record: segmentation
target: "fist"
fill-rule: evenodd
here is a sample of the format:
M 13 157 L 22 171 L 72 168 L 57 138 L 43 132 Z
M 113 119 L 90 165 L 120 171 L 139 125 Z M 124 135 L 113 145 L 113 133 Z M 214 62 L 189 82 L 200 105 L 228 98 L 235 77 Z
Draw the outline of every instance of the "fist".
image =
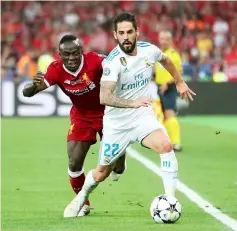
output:
M 45 85 L 44 80 L 44 74 L 42 72 L 38 71 L 34 77 L 33 80 L 33 84 L 37 87 L 43 87 Z

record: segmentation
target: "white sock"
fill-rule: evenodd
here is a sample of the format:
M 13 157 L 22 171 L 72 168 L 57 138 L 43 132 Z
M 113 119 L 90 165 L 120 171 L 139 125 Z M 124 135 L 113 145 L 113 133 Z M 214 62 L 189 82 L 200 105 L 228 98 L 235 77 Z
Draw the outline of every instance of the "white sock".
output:
M 177 181 L 178 168 L 178 164 L 174 151 L 170 151 L 172 152 L 161 154 L 160 153 L 161 162 L 162 178 L 165 191 L 165 194 L 175 196 L 176 187 Z
M 96 182 L 94 179 L 92 174 L 93 170 L 90 170 L 87 175 L 83 186 L 82 191 L 84 191 L 84 193 L 89 194 L 98 186 L 99 182 Z
M 68 168 L 68 175 L 72 177 L 72 178 L 76 178 L 80 176 L 84 173 L 84 169 L 83 167 L 81 171 L 73 172 Z

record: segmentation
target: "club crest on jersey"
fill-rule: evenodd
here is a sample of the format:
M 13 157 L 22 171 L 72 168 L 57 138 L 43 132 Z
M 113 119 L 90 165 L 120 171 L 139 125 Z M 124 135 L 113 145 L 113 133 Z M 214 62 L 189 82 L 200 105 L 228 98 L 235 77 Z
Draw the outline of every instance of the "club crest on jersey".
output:
M 125 58 L 125 57 L 121 57 L 120 60 L 121 64 L 124 66 L 128 65 L 127 64 L 127 62 Z
M 69 135 L 71 135 L 75 125 L 73 124 L 72 124 L 69 129 Z
M 104 160 L 107 164 L 108 163 L 110 162 L 110 159 L 107 157 L 105 157 Z
M 87 74 L 88 73 L 84 73 L 82 77 L 84 81 L 86 81 L 90 80 Z
M 82 79 L 87 83 L 85 84 L 90 85 L 94 82 L 92 82 L 87 74 L 88 73 L 84 73 L 82 77 Z
M 151 63 L 147 57 L 145 59 L 146 68 L 147 67 L 151 66 Z

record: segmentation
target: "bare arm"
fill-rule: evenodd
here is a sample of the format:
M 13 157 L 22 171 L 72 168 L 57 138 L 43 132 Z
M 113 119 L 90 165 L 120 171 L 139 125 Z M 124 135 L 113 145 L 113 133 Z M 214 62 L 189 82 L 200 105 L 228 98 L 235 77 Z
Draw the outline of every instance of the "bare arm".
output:
M 163 54 L 162 60 L 160 62 L 171 75 L 174 79 L 174 80 L 176 83 L 183 82 L 183 79 L 181 74 L 176 68 L 172 61 L 168 56 L 164 55 Z
M 168 69 L 171 70 L 174 74 L 175 69 L 174 71 L 173 66 L 180 74 L 182 77 L 182 71 L 178 71 L 173 63 L 173 62 L 169 57 L 165 56 L 164 55 L 161 62 L 164 67 L 168 70 Z M 163 95 L 168 89 L 170 84 L 171 85 L 175 83 L 175 82 L 179 82 L 177 81 L 173 78 L 161 86 L 160 87 L 160 93 Z M 171 75 L 173 76 L 172 73 Z M 172 67 L 169 67 L 170 66 Z M 169 72 L 170 74 L 170 71 Z
M 118 97 L 115 93 L 116 83 L 115 81 L 103 81 L 101 82 L 100 93 L 100 103 L 104 105 L 116 107 L 123 108 L 133 108 L 134 106 L 134 100 L 129 100 Z
M 189 99 L 193 100 L 193 99 L 192 95 L 196 95 L 188 86 L 184 81 L 180 72 L 178 71 L 170 58 L 164 55 L 162 57 L 161 63 L 167 70 L 170 73 L 174 80 L 175 81 L 177 90 L 180 94 L 182 99 L 184 98 L 187 102 L 188 100 Z
M 103 106 L 104 105 L 121 108 L 137 108 L 143 106 L 148 106 L 146 105 L 150 104 L 150 99 L 146 98 L 144 98 L 137 100 L 132 100 L 124 99 L 120 97 L 118 97 L 114 91 L 115 91 L 116 86 L 116 82 L 114 81 L 103 81 L 101 82 L 100 93 L 100 102 Z
M 31 97 L 40 92 L 46 89 L 47 87 L 47 86 L 44 81 L 44 77 L 43 73 L 39 72 L 38 71 L 34 78 L 32 83 L 30 83 L 26 84 L 23 90 L 23 95 L 26 97 Z

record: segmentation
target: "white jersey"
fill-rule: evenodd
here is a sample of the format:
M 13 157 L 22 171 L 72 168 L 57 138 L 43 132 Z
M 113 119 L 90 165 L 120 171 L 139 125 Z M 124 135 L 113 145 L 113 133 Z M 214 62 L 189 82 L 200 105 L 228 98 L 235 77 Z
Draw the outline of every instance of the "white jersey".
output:
M 158 92 L 158 88 L 157 84 L 153 81 L 151 81 L 148 85 L 148 86 L 151 96 L 152 101 L 154 101 L 158 99 L 159 97 Z
M 103 73 L 101 81 L 117 81 L 116 90 L 116 94 L 120 97 L 126 99 L 134 100 L 138 99 L 142 97 L 147 97 L 152 98 L 151 93 L 149 90 L 149 84 L 152 78 L 152 69 L 156 61 L 161 61 L 163 54 L 160 49 L 156 46 L 147 42 L 137 42 L 137 56 L 131 56 L 123 52 L 118 45 L 114 48 L 103 62 Z M 132 129 L 135 120 L 139 117 L 151 114 L 154 114 L 152 107 L 128 108 L 118 108 L 114 107 L 106 106 L 105 110 L 104 121 L 104 126 L 110 126 L 111 128 L 128 129 Z

